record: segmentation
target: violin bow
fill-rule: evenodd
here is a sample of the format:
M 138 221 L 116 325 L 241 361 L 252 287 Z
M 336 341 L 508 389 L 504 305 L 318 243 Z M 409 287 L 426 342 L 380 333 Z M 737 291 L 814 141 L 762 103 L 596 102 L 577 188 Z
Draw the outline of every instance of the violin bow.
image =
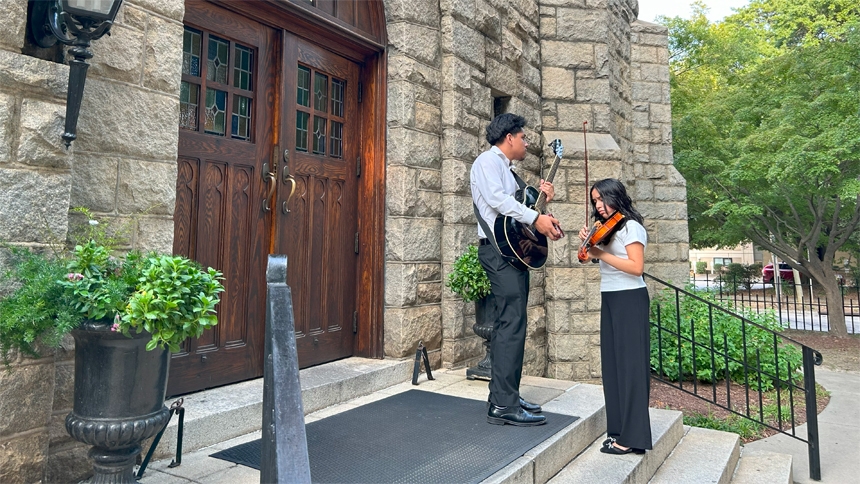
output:
M 584 153 L 585 169 L 585 186 L 586 190 L 585 207 L 585 226 L 588 227 L 589 225 L 589 217 L 588 219 L 590 204 L 589 184 L 588 169 L 587 139 L 586 130 L 588 121 L 584 121 L 583 124 Z

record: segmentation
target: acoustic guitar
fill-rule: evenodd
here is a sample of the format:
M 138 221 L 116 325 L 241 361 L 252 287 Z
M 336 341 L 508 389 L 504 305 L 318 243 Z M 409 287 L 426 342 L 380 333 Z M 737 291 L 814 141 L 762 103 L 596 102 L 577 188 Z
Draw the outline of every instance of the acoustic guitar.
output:
M 538 269 L 544 266 L 548 257 L 548 241 L 546 236 L 542 234 L 531 224 L 524 224 L 510 217 L 499 214 L 494 223 L 494 236 L 502 254 L 511 265 L 520 270 L 530 270 Z M 531 186 L 526 186 L 515 193 L 516 200 L 541 214 L 545 214 L 546 204 L 546 194 Z M 555 139 L 549 145 L 552 149 L 556 157 L 546 178 L 546 182 L 552 182 L 563 155 L 563 146 L 561 140 Z

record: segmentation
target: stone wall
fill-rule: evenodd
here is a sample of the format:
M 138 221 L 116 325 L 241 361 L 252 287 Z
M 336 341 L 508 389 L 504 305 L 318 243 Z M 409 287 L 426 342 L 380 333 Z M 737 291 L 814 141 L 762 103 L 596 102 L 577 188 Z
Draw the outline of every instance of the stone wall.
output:
M 172 251 L 178 122 L 178 93 L 181 61 L 183 0 L 133 0 L 124 2 L 111 36 L 95 41 L 78 124 L 78 138 L 68 151 L 62 142 L 69 66 L 21 54 L 25 47 L 27 2 L 22 0 L 0 0 L 0 11 L 6 12 L 6 23 L 0 34 L 0 233 L 6 242 L 36 249 L 64 239 L 83 220 L 70 215 L 70 207 L 85 206 L 115 226 L 128 226 L 126 247 Z M 38 359 L 16 356 L 9 371 L 0 371 L 0 483 L 73 481 L 91 473 L 85 447 L 67 437 L 63 422 L 72 407 L 73 364 L 73 341 L 69 336 L 60 349 L 43 348 Z

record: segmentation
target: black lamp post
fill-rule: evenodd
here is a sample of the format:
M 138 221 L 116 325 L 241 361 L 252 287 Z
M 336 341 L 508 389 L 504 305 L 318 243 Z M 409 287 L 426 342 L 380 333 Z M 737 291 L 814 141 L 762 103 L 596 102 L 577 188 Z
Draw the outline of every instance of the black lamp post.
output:
M 109 33 L 123 0 L 30 0 L 32 6 L 30 27 L 37 44 L 42 47 L 51 47 L 58 41 L 64 44 L 73 46 L 68 51 L 75 58 L 69 61 L 70 69 L 66 111 L 65 131 L 62 137 L 67 147 L 76 139 L 76 128 L 87 71 L 89 65 L 86 61 L 93 56 L 89 49 L 91 40 L 96 40 Z

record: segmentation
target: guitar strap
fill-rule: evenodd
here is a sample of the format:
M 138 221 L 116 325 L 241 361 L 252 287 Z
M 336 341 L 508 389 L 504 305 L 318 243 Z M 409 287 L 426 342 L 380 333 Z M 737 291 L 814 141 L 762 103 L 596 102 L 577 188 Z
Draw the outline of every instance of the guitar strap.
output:
M 491 241 L 491 244 L 496 250 L 503 259 L 508 260 L 502 253 L 498 245 L 493 232 L 488 226 L 486 222 L 480 214 L 478 209 L 475 203 L 473 201 L 473 207 L 475 215 L 487 239 Z
M 518 185 L 521 190 L 524 190 L 527 185 L 517 174 L 512 168 L 511 170 L 510 170 L 514 177 Z

